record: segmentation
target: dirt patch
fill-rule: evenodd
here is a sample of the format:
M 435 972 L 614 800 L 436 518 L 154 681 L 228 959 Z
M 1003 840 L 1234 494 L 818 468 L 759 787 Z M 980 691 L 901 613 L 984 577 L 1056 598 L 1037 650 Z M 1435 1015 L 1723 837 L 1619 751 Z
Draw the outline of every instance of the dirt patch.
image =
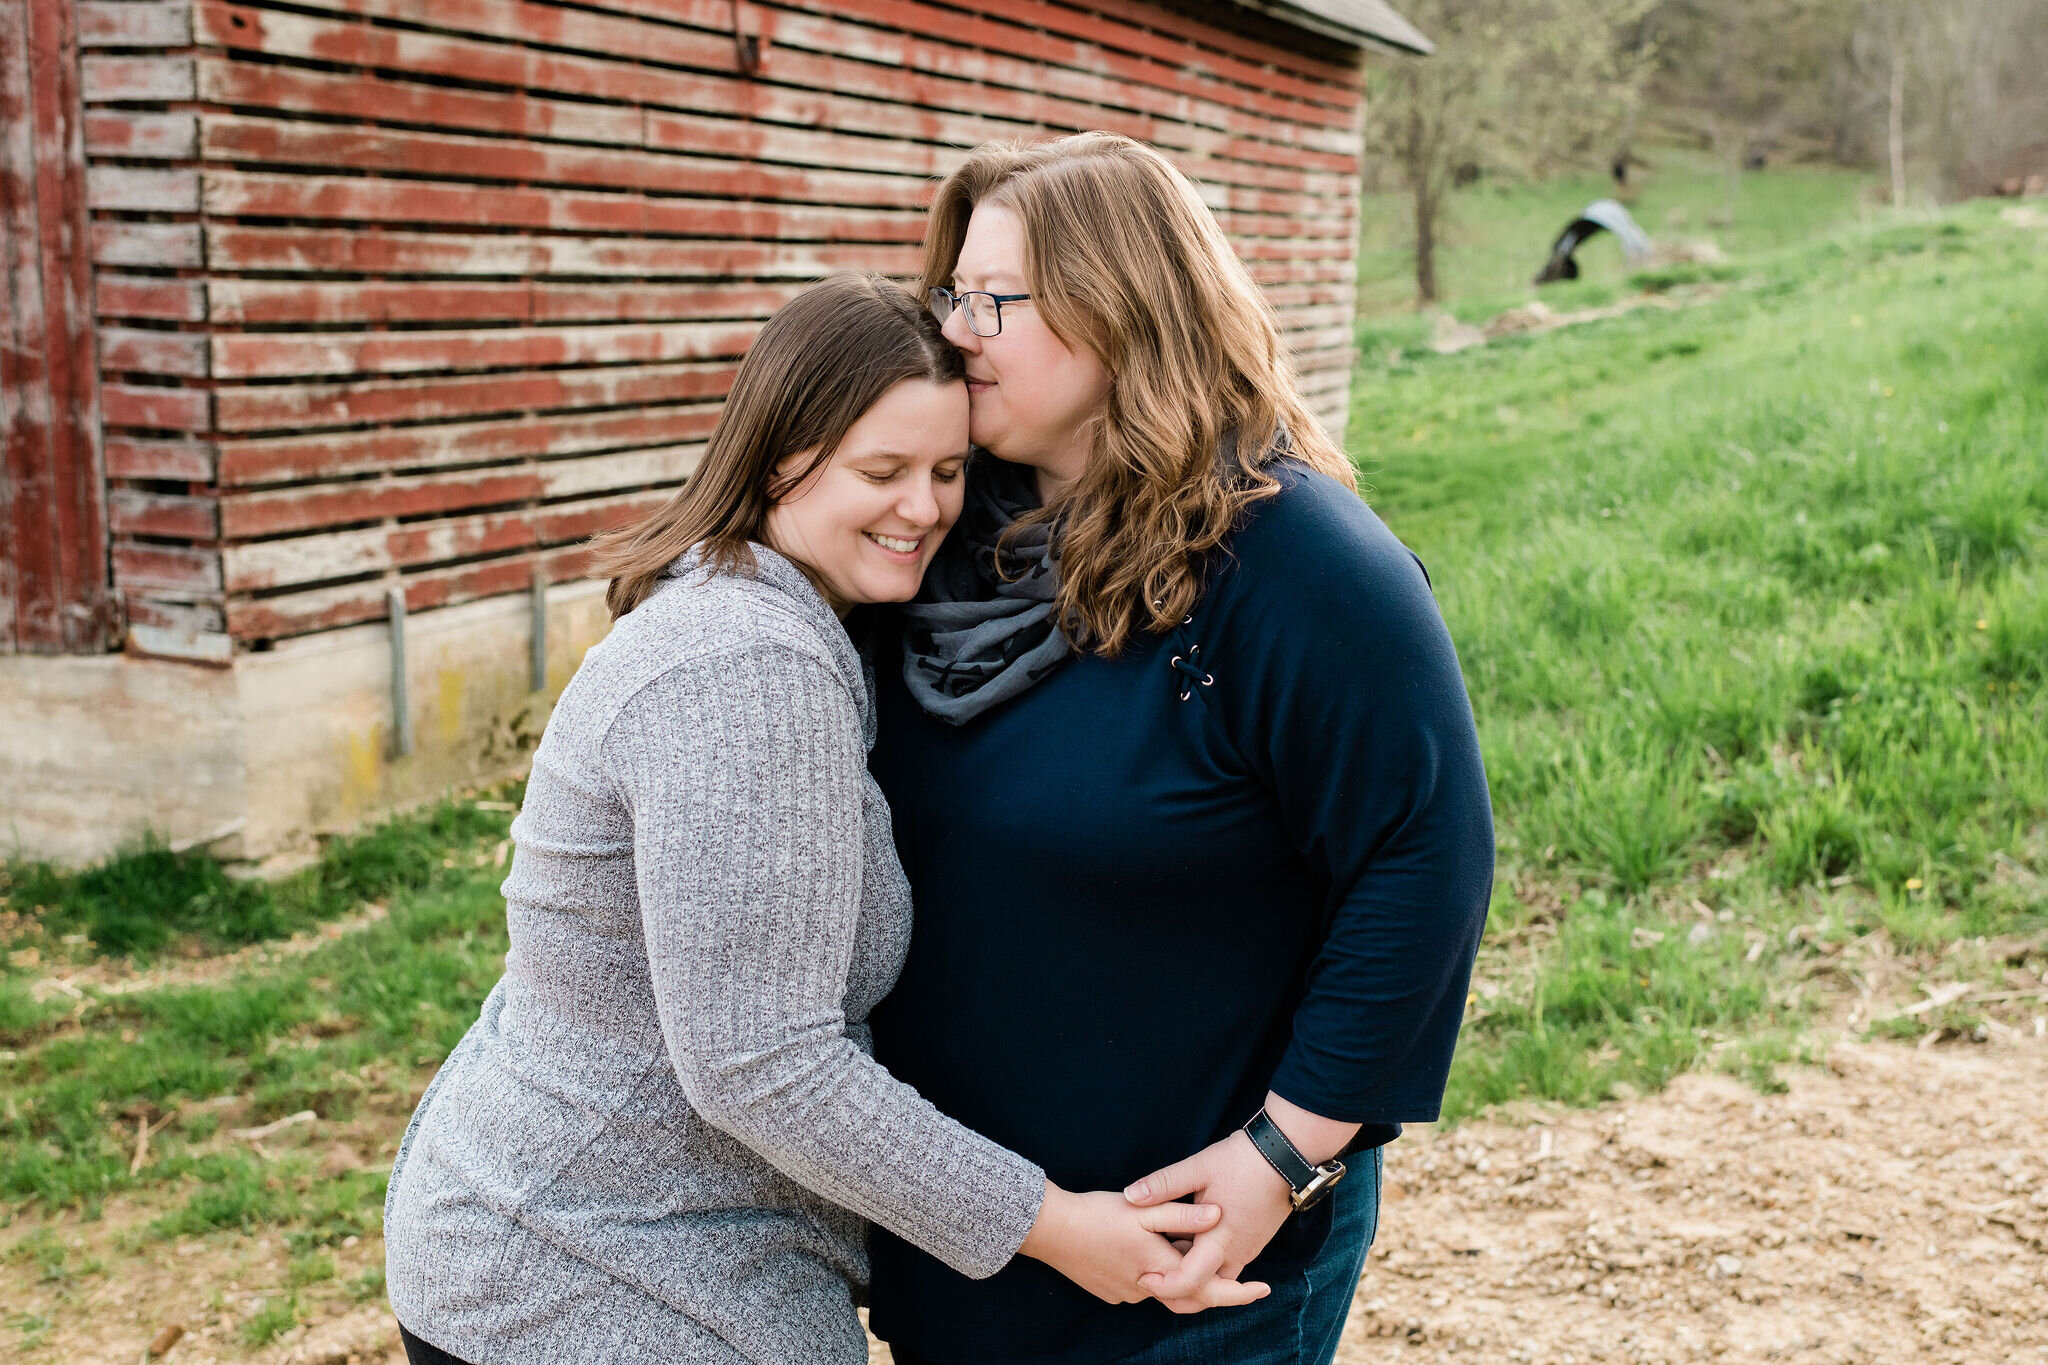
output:
M 1338 1360 L 1345 1365 L 1387 1361 L 1638 1362 L 2048 1362 L 2048 1045 L 2028 1036 L 1985 1046 L 1836 1045 L 1828 1069 L 1786 1069 L 1787 1094 L 1767 1097 L 1728 1077 L 1689 1075 L 1655 1098 L 1605 1108 L 1468 1124 L 1451 1133 L 1413 1130 L 1388 1157 L 1389 1202 Z
M 1659 1364 L 1716 1360 L 1821 1365 L 1903 1362 L 2048 1365 L 2048 1045 L 2029 1031 L 1985 1044 L 1836 1044 L 1827 1069 L 1785 1069 L 1788 1093 L 1765 1096 L 1728 1077 L 1691 1074 L 1653 1098 L 1587 1111 L 1528 1111 L 1443 1132 L 1413 1128 L 1390 1155 L 1382 1233 L 1356 1297 L 1340 1365 L 1448 1361 Z M 21 1360 L 133 1365 L 168 1326 L 185 1329 L 165 1361 L 325 1365 L 402 1365 L 395 1328 L 375 1288 L 383 1244 L 372 1236 L 331 1247 L 332 1275 L 293 1289 L 289 1250 L 280 1234 L 161 1242 L 143 1232 L 158 1203 L 116 1199 L 97 1223 L 65 1218 L 46 1225 L 68 1254 L 60 1275 L 26 1255 L 0 1265 L 7 1334 L 0 1352 Z M 247 1346 L 246 1325 L 296 1291 L 301 1322 L 274 1341 Z M 350 1132 L 356 1160 L 387 1160 L 403 1116 L 378 1119 L 391 1133 Z M 25 1218 L 0 1239 L 13 1247 L 45 1225 Z M 292 1141 L 327 1147 L 340 1135 L 297 1132 Z
M 327 922 L 315 930 L 300 931 L 289 938 L 249 945 L 231 952 L 185 961 L 172 960 L 139 970 L 126 958 L 103 958 L 34 982 L 30 995 L 38 1004 L 62 995 L 85 1005 L 84 987 L 106 998 L 150 990 L 216 984 L 241 972 L 261 969 L 307 954 L 329 942 L 340 939 L 388 918 L 388 909 L 382 903 L 370 903 L 348 916 Z

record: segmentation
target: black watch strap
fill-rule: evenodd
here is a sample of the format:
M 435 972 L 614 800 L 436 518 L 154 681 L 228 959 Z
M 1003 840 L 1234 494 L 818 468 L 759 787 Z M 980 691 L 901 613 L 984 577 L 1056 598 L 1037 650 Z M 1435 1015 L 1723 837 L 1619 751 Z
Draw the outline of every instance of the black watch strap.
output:
M 1334 1160 L 1319 1167 L 1310 1163 L 1295 1147 L 1262 1108 L 1244 1126 L 1244 1131 L 1261 1154 L 1289 1184 L 1294 1211 L 1302 1211 L 1320 1201 L 1345 1173 L 1344 1164 Z

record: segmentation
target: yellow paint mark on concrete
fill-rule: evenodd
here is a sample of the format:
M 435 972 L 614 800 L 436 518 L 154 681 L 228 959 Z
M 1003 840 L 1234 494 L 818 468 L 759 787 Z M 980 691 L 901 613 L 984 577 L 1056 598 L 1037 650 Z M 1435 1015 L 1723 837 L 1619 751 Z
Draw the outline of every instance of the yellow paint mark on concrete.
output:
M 346 737 L 342 768 L 341 808 L 352 814 L 368 808 L 376 803 L 382 786 L 384 744 L 380 726 L 374 726 L 365 734 L 352 733 Z
M 462 708 L 465 679 L 460 669 L 445 668 L 438 671 L 439 704 L 438 709 L 438 733 L 443 746 L 450 746 L 460 739 L 462 731 Z

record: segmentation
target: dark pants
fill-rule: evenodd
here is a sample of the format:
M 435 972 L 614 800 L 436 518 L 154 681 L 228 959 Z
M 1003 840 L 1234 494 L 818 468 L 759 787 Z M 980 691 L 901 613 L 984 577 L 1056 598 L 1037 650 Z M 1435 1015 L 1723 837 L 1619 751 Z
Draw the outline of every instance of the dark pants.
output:
M 1252 1305 L 1214 1309 L 1173 1319 L 1166 1334 L 1137 1352 L 1117 1359 L 1113 1365 L 1331 1365 L 1368 1251 L 1377 1230 L 1383 1174 L 1383 1149 L 1357 1154 L 1345 1179 L 1330 1195 L 1334 1222 L 1328 1239 L 1312 1263 L 1288 1274 L 1265 1276 L 1272 1293 Z M 892 1347 L 897 1365 L 930 1365 L 917 1357 Z
M 419 1338 L 400 1324 L 401 1339 L 409 1365 L 469 1365 L 469 1363 Z

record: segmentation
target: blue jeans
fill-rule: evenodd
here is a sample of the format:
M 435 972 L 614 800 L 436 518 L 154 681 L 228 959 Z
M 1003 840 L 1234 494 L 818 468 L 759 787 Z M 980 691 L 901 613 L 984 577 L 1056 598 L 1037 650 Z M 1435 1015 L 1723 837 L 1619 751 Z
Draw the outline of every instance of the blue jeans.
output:
M 1272 1292 L 1252 1305 L 1215 1309 L 1171 1319 L 1167 1333 L 1134 1354 L 1117 1358 L 1112 1365 L 1331 1365 L 1367 1254 L 1377 1231 L 1383 1179 L 1383 1148 L 1356 1154 L 1342 1183 L 1328 1196 L 1333 1220 L 1329 1236 L 1313 1262 L 1284 1275 L 1265 1276 Z M 897 1353 L 898 1365 L 924 1365 L 906 1352 Z

